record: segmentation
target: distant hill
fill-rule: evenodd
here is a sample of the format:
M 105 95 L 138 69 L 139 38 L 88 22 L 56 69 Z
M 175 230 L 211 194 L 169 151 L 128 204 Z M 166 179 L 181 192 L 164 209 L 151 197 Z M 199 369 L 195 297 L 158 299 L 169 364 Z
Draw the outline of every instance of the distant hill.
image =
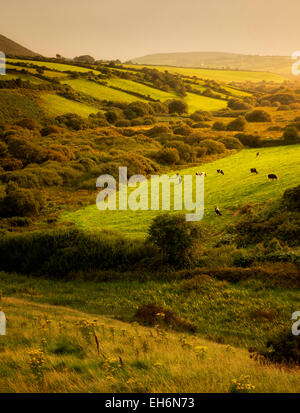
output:
M 2 35 L 0 35 L 0 51 L 4 52 L 7 55 L 11 55 L 21 57 L 31 57 L 40 56 L 39 54 L 32 51 L 9 39 Z
M 268 71 L 284 75 L 290 75 L 292 62 L 290 57 L 282 56 L 270 56 L 248 55 L 234 53 L 214 52 L 186 52 L 182 53 L 162 53 L 152 54 L 132 59 L 130 61 L 137 64 L 152 65 L 162 65 L 182 67 L 194 67 L 225 68 L 245 70 Z

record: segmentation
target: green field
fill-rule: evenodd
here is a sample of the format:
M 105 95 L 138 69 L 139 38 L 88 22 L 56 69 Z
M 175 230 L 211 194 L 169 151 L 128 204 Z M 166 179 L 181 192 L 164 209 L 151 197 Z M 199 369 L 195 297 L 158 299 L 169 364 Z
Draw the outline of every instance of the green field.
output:
M 136 97 L 125 92 L 119 91 L 87 80 L 76 79 L 74 80 L 67 80 L 64 82 L 70 86 L 77 91 L 101 100 L 116 101 L 121 101 L 129 103 L 139 100 L 144 100 Z
M 148 96 L 156 100 L 165 101 L 169 99 L 174 99 L 178 98 L 175 93 L 170 93 L 156 89 L 152 87 L 129 80 L 117 78 L 107 80 L 107 85 L 116 87 L 133 92 Z
M 197 110 L 214 111 L 222 109 L 227 107 L 227 101 L 225 101 L 220 99 L 216 99 L 192 93 L 187 93 L 185 98 L 184 99 L 188 106 L 189 113 L 192 113 Z
M 186 68 L 167 66 L 155 66 L 133 65 L 125 65 L 128 67 L 136 69 L 146 67 L 163 71 L 167 71 L 171 73 L 176 73 L 185 76 L 192 77 L 196 76 L 198 78 L 206 79 L 210 79 L 226 83 L 235 82 L 241 82 L 250 81 L 255 82 L 268 81 L 272 81 L 278 83 L 283 82 L 288 79 L 283 76 L 268 72 L 252 71 L 227 70 L 207 69 L 190 68 Z
M 250 202 L 259 203 L 280 197 L 286 188 L 297 185 L 299 181 L 300 163 L 299 165 L 300 145 L 286 146 L 260 149 L 260 156 L 256 157 L 256 149 L 243 150 L 231 156 L 204 165 L 180 171 L 181 175 L 195 174 L 196 171 L 204 171 L 208 174 L 205 180 L 205 211 L 204 222 L 214 225 L 221 228 L 237 219 L 234 215 L 236 208 Z M 61 220 L 72 222 L 82 228 L 95 229 L 106 229 L 118 231 L 133 237 L 140 236 L 144 237 L 152 219 L 160 212 L 156 211 L 99 211 L 95 204 L 80 210 L 62 214 Z M 278 182 L 269 182 L 266 176 L 270 173 L 275 173 L 278 177 Z M 214 207 L 218 205 L 223 213 L 222 217 L 215 217 Z M 257 167 L 258 175 L 251 175 L 249 170 L 253 167 Z M 225 172 L 224 176 L 217 174 L 216 170 L 220 168 Z
M 88 117 L 92 113 L 96 113 L 100 110 L 79 102 L 76 102 L 57 95 L 48 93 L 40 94 L 41 104 L 42 108 L 51 116 L 58 116 L 67 113 L 75 113 L 83 117 Z
M 98 71 L 82 67 L 58 63 L 50 62 L 38 61 L 32 60 L 12 59 L 8 58 L 6 62 L 15 63 L 24 63 L 31 64 L 31 63 L 37 66 L 41 66 L 49 68 L 51 70 L 56 70 L 62 72 L 70 71 L 77 72 L 85 73 L 88 72 L 92 72 L 96 74 L 100 74 L 99 73 Z

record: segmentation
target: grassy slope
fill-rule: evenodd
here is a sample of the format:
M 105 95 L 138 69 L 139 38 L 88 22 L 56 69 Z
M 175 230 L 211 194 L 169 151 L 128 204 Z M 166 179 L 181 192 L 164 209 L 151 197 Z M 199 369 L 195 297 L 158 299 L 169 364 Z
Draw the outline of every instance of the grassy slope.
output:
M 84 93 L 98 99 L 102 100 L 119 101 L 123 101 L 128 103 L 143 99 L 141 99 L 134 96 L 121 91 L 115 90 L 105 86 L 100 85 L 90 81 L 78 79 L 73 80 L 68 80 L 63 82 L 69 85 L 74 89 L 82 93 Z
M 227 107 L 227 102 L 223 100 L 207 97 L 191 93 L 187 93 L 187 95 L 184 99 L 185 101 L 188 105 L 189 109 L 189 113 L 191 113 L 197 110 L 201 110 L 210 111 L 218 110 Z
M 191 77 L 195 76 L 199 78 L 216 80 L 221 82 L 228 83 L 233 81 L 237 82 L 250 81 L 257 82 L 265 80 L 266 81 L 273 81 L 279 83 L 281 83 L 287 79 L 280 75 L 268 72 L 243 71 L 225 70 L 202 69 L 192 68 L 187 68 L 167 66 L 154 66 L 132 65 L 126 65 L 127 67 L 134 68 L 138 68 L 147 67 L 163 71 L 167 70 L 171 73 L 177 73 L 182 75 Z
M 142 327 L 134 324 L 128 324 L 109 318 L 61 307 L 34 303 L 26 299 L 8 298 L 4 297 L 1 302 L 8 319 L 7 336 L 0 336 L 1 359 L 0 364 L 0 391 L 5 392 L 223 392 L 229 392 L 232 379 L 237 379 L 242 375 L 249 375 L 248 382 L 255 386 L 255 392 L 299 392 L 299 373 L 295 370 L 281 369 L 271 366 L 261 366 L 249 358 L 247 351 L 208 341 L 193 336 Z M 38 380 L 29 366 L 30 358 L 28 351 L 43 349 L 45 356 L 43 366 L 44 376 L 43 380 Z M 100 343 L 100 355 L 98 355 L 93 335 L 87 337 L 80 325 L 83 319 L 93 322 L 95 331 Z M 197 346 L 206 346 L 204 358 L 197 356 Z
M 164 101 L 170 99 L 176 99 L 176 94 L 172 93 L 165 92 L 155 88 L 141 84 L 140 83 L 129 80 L 119 78 L 115 78 L 113 79 L 109 79 L 106 84 L 116 87 L 133 92 L 142 94 L 146 96 L 149 96 L 154 99 Z
M 13 90 L 6 91 L 8 90 L 2 89 L 4 90 L 0 90 L 0 120 L 6 121 L 14 122 L 22 117 L 24 117 L 39 120 L 43 115 L 42 111 L 34 97 L 29 94 L 22 94 Z
M 30 64 L 31 63 L 37 66 L 44 66 L 50 69 L 59 71 L 64 72 L 68 71 L 81 72 L 83 73 L 92 71 L 96 74 L 99 74 L 99 72 L 95 70 L 88 69 L 83 67 L 64 64 L 51 62 L 37 61 L 32 60 L 13 59 L 7 58 L 7 62 L 14 64 L 12 63 L 26 63 Z
M 180 171 L 181 174 L 193 174 L 197 171 L 205 171 L 208 175 L 205 179 L 205 211 L 204 222 L 221 227 L 232 222 L 239 217 L 234 217 L 234 207 L 250 202 L 257 203 L 281 196 L 285 189 L 299 183 L 298 179 L 300 168 L 299 161 L 300 145 L 289 146 L 259 149 L 260 157 L 256 157 L 257 149 L 244 150 L 231 156 L 200 166 Z M 61 220 L 75 222 L 80 228 L 99 229 L 104 228 L 118 231 L 131 236 L 145 236 L 148 226 L 159 211 L 99 211 L 95 204 L 74 212 L 63 213 Z M 269 182 L 266 176 L 270 173 L 276 173 L 279 179 L 277 182 Z M 222 217 L 216 217 L 213 210 L 217 204 L 223 213 Z M 257 167 L 259 175 L 251 175 L 249 170 L 253 167 Z M 215 172 L 218 168 L 223 169 L 225 176 L 219 175 Z
M 73 101 L 57 95 L 48 93 L 43 93 L 45 94 L 41 94 L 40 98 L 42 102 L 41 105 L 50 116 L 58 116 L 67 113 L 75 113 L 83 117 L 88 117 L 90 113 L 95 113 L 99 112 L 99 110 L 90 106 L 77 102 Z

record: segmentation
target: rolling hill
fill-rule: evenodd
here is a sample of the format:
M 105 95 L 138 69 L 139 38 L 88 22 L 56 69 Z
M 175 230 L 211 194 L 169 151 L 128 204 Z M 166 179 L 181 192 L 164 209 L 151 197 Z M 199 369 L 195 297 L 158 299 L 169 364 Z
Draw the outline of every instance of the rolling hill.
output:
M 20 57 L 32 57 L 39 56 L 39 54 L 28 49 L 8 38 L 0 34 L 0 51 L 4 52 L 7 55 L 12 55 Z
M 131 59 L 131 62 L 138 64 L 149 65 L 159 65 L 183 67 L 205 67 L 222 69 L 226 68 L 244 70 L 267 71 L 284 75 L 291 75 L 291 66 L 290 57 L 282 56 L 270 56 L 248 55 L 234 53 L 212 52 L 185 52 L 183 53 L 157 53 Z

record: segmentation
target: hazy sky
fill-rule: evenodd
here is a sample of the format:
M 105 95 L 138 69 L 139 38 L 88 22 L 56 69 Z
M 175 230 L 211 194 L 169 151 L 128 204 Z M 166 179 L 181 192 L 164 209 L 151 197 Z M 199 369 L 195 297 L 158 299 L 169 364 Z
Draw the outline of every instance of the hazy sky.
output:
M 256 54 L 266 54 L 289 55 L 296 50 L 300 50 L 300 0 L 146 0 L 1 0 L 0 33 L 39 53 L 49 56 L 53 56 L 58 53 L 68 57 L 85 54 L 90 54 L 96 58 L 118 58 L 122 60 L 158 52 L 209 51 L 221 51 Z

